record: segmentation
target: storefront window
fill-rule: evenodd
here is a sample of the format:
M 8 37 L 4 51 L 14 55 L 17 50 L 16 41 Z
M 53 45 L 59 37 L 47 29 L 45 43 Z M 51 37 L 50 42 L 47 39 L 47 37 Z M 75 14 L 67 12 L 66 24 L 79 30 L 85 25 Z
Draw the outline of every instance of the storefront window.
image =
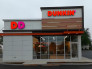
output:
M 73 58 L 78 57 L 78 53 L 77 44 L 78 39 L 77 36 L 73 35 L 75 36 L 33 36 L 33 58 L 36 59 L 69 59 Z
M 41 48 L 41 59 L 48 59 L 48 36 L 41 36 L 40 39 L 40 43 L 39 47 Z
M 70 59 L 70 55 L 71 57 L 70 52 L 70 36 L 65 36 L 65 57 L 66 59 Z
M 71 37 L 71 41 L 74 42 L 78 42 L 78 36 L 76 35 L 72 35 Z
M 57 51 L 56 49 L 57 53 L 57 59 L 64 59 L 64 36 L 57 36 Z
M 33 58 L 36 59 L 40 59 L 40 49 L 42 48 L 39 47 L 40 43 L 40 36 L 37 36 L 33 37 Z
M 56 36 L 49 36 L 49 59 L 56 59 Z

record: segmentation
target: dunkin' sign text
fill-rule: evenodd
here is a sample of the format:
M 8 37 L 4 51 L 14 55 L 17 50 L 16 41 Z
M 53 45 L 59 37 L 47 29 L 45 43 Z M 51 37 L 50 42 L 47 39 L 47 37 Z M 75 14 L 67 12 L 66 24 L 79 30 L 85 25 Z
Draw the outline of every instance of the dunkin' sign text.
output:
M 71 16 L 75 14 L 76 10 L 62 10 L 60 11 L 48 11 L 47 14 L 49 16 Z

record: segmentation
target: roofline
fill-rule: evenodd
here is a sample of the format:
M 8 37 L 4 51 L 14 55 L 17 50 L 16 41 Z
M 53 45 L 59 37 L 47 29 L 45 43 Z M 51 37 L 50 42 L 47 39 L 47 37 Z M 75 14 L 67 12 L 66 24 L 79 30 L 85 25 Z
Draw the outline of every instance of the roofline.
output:
M 23 21 L 21 20 L 28 21 L 41 21 L 43 19 L 3 19 L 3 21 Z
M 43 7 L 39 8 L 42 10 L 49 9 L 67 9 L 78 8 L 83 8 L 85 6 L 63 6 L 61 7 Z
M 48 33 L 0 33 L 0 36 L 13 36 L 18 35 L 16 36 L 25 35 L 72 35 L 77 34 L 75 35 L 82 34 L 85 32 L 83 31 L 63 31 L 65 32 L 60 32 L 50 33 L 52 32 Z
M 37 29 L 35 30 L 1 30 L 4 32 L 37 32 L 35 33 L 40 32 L 46 32 L 44 33 L 49 32 L 58 32 L 71 31 L 80 31 L 78 30 L 83 31 L 85 30 L 83 29 L 61 29 L 63 30 L 59 29 L 55 30 L 57 29 L 48 29 L 50 30 L 46 29 L 42 30 L 41 29 Z

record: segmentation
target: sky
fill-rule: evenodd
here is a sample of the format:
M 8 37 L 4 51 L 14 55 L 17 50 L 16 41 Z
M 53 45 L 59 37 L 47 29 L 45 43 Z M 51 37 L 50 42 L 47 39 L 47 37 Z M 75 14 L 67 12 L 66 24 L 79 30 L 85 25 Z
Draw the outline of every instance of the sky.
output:
M 0 29 L 3 29 L 4 25 L 4 23 L 2 19 L 40 19 L 42 18 L 42 14 L 40 8 L 41 7 L 55 7 L 70 6 L 84 6 L 84 26 L 85 28 L 89 28 L 89 30 L 91 38 L 92 40 L 92 22 L 91 24 L 92 18 L 92 0 L 0 0 Z

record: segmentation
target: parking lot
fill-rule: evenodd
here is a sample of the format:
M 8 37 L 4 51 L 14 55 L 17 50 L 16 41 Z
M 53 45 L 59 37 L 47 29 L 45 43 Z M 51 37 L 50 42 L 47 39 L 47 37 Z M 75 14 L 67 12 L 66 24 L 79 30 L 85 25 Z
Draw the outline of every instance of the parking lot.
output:
M 82 56 L 87 58 L 92 59 L 92 50 L 83 50 L 82 52 Z

